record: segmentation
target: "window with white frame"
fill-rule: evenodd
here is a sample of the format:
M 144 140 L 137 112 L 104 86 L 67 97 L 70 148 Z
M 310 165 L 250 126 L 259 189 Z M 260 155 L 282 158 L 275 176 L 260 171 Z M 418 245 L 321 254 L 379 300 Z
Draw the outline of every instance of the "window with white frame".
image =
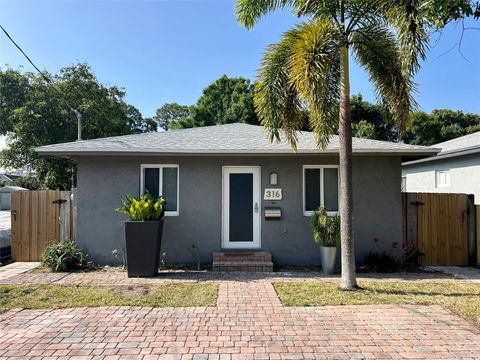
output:
M 310 216 L 320 206 L 324 206 L 328 214 L 337 214 L 339 209 L 339 183 L 338 166 L 334 165 L 303 165 L 303 211 L 305 216 Z
M 450 172 L 447 170 L 440 170 L 442 171 L 437 171 L 435 172 L 436 176 L 436 186 L 439 187 L 446 187 L 450 186 Z
M 402 176 L 401 181 L 401 190 L 402 192 L 406 192 L 407 182 L 407 178 L 406 176 Z
M 179 169 L 178 165 L 154 165 L 146 164 L 141 166 L 141 187 L 140 191 L 142 195 L 146 190 L 155 197 L 161 196 L 166 200 L 165 209 L 165 216 L 175 216 L 179 214 Z

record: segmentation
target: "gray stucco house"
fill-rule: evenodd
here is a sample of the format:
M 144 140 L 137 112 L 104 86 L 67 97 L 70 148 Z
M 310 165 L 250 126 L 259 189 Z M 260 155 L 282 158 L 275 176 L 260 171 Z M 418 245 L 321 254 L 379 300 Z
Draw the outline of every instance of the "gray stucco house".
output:
M 442 151 L 433 156 L 412 161 L 404 162 L 402 168 L 402 188 L 408 192 L 460 193 L 473 194 L 475 204 L 480 206 L 480 131 L 431 146 Z
M 320 263 L 318 246 L 313 242 L 309 222 L 309 215 L 320 205 L 324 205 L 332 213 L 338 212 L 338 137 L 334 136 L 326 149 L 319 150 L 311 132 L 298 132 L 298 152 L 293 152 L 287 142 L 269 143 L 263 127 L 237 123 L 233 124 L 123 136 L 43 146 L 35 150 L 41 155 L 72 159 L 78 163 L 77 188 L 77 242 L 100 264 L 113 263 L 112 250 L 124 248 L 123 216 L 115 211 L 125 194 L 139 194 L 145 189 L 156 195 L 163 195 L 167 200 L 162 248 L 168 263 L 194 263 L 189 249 L 193 243 L 198 247 L 203 262 L 210 262 L 214 251 L 225 249 L 261 249 L 272 253 L 274 263 L 282 265 L 311 265 Z M 379 238 L 388 248 L 394 243 L 402 244 L 402 233 L 400 178 L 402 160 L 434 155 L 438 150 L 425 147 L 354 138 L 353 142 L 354 162 L 354 225 L 357 259 L 360 264 L 368 252 L 374 248 L 373 238 Z

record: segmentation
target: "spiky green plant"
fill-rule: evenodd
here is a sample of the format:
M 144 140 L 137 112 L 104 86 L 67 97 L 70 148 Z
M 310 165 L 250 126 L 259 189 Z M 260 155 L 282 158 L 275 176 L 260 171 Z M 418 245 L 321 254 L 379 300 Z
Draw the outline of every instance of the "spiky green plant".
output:
M 318 245 L 326 247 L 336 247 L 340 242 L 340 217 L 337 215 L 333 215 L 329 216 L 325 208 L 323 207 L 319 207 L 310 218 L 310 223 L 313 235 L 314 240 Z
M 409 114 L 416 106 L 411 94 L 414 89 L 413 75 L 419 69 L 419 60 L 425 58 L 428 45 L 427 24 L 422 13 L 422 0 L 237 0 L 236 12 L 240 23 L 249 28 L 253 27 L 264 15 L 289 6 L 296 15 L 306 20 L 284 34 L 279 42 L 268 47 L 258 74 L 255 90 L 254 104 L 261 122 L 267 129 L 271 141 L 280 140 L 283 135 L 296 150 L 297 132 L 303 125 L 302 109 L 309 108 L 309 124 L 316 137 L 320 147 L 325 147 L 338 129 L 340 147 L 339 154 L 341 239 L 342 289 L 357 288 L 356 277 L 353 230 L 352 137 L 350 98 L 349 62 L 351 54 L 367 72 L 377 93 L 388 107 L 400 129 L 404 128 Z
M 155 221 L 159 220 L 163 217 L 164 213 L 164 206 L 166 202 L 164 198 L 160 197 L 156 199 L 148 192 L 136 198 L 131 195 L 126 195 L 126 198 L 123 202 L 123 207 L 115 209 L 127 217 L 131 221 Z

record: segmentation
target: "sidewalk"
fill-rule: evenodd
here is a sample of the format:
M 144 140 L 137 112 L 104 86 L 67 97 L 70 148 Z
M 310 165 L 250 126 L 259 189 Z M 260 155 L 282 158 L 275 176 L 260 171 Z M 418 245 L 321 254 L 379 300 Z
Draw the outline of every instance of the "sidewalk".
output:
M 0 267 L 0 283 L 4 282 L 21 274 L 23 274 L 39 266 L 40 266 L 40 262 L 15 262 L 10 264 Z

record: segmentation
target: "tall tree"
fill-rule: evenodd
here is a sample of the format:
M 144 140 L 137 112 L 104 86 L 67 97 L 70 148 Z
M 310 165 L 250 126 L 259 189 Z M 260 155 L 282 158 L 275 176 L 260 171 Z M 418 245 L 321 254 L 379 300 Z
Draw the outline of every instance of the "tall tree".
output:
M 166 103 L 156 110 L 156 114 L 153 118 L 157 123 L 160 128 L 166 131 L 171 129 L 183 127 L 181 122 L 185 120 L 190 115 L 189 107 L 184 105 L 180 105 L 176 103 Z
M 428 146 L 472 133 L 480 130 L 480 115 L 445 109 L 433 110 L 431 114 L 420 112 L 412 114 L 409 125 L 402 137 L 402 140 L 410 144 Z
M 191 127 L 233 123 L 238 122 L 252 124 L 258 124 L 258 120 L 253 105 L 253 88 L 249 80 L 241 77 L 231 78 L 225 75 L 218 79 L 204 89 L 202 95 L 194 106 L 191 107 L 189 118 L 182 123 L 183 127 Z
M 391 0 L 238 0 L 236 10 L 239 22 L 251 29 L 262 16 L 288 5 L 295 14 L 306 16 L 307 20 L 284 34 L 280 42 L 268 47 L 259 71 L 254 101 L 261 123 L 267 127 L 272 141 L 281 137 L 280 129 L 296 150 L 297 132 L 302 126 L 301 108 L 306 105 L 310 111 L 310 125 L 321 147 L 325 147 L 338 125 L 340 145 L 339 155 L 340 193 L 342 290 L 357 288 L 353 232 L 352 137 L 349 66 L 351 54 L 368 73 L 378 94 L 383 98 L 399 128 L 403 127 L 414 104 L 411 94 L 413 73 L 419 68 L 419 57 L 424 59 L 427 43 L 427 36 L 422 18 L 419 14 L 419 1 Z
M 364 100 L 361 94 L 351 96 L 351 110 L 353 133 L 355 137 L 369 138 L 371 139 L 396 142 L 399 141 L 399 130 L 394 121 L 387 107 L 381 103 L 373 104 Z
M 35 172 L 45 186 L 52 188 L 69 188 L 75 169 L 73 164 L 62 160 L 40 157 L 35 153 L 34 148 L 43 145 L 73 141 L 77 140 L 77 119 L 66 103 L 70 104 L 83 114 L 83 138 L 85 139 L 128 134 L 151 130 L 155 124 L 144 120 L 138 110 L 124 101 L 125 92 L 114 86 L 108 87 L 100 83 L 86 64 L 77 64 L 60 70 L 59 74 L 48 74 L 54 85 L 48 84 L 40 76 L 30 73 L 22 73 L 16 70 L 8 69 L 4 71 L 0 69 L 0 135 L 8 135 L 8 148 L 0 152 L 0 165 L 9 168 L 25 168 Z

